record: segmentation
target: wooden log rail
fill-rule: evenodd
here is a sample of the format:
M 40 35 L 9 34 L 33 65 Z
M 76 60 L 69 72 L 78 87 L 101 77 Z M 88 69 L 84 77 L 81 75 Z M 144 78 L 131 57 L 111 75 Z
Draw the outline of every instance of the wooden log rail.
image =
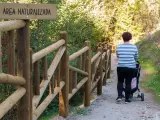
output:
M 69 66 L 70 71 L 71 70 L 82 74 L 88 76 L 88 73 L 75 67 L 71 66 Z
M 54 90 L 55 92 L 51 94 L 49 94 L 41 104 L 37 107 L 35 111 L 33 111 L 33 120 L 39 119 L 38 118 L 43 112 L 52 101 L 56 96 L 62 89 L 64 87 L 65 83 L 63 81 L 61 82 L 60 83 L 60 87 L 53 88 L 55 89 Z
M 101 60 L 101 58 L 97 59 L 97 60 L 94 65 L 94 69 L 93 67 L 94 71 L 92 74 L 92 83 L 94 80 L 95 76 L 97 72 L 97 70 Z
M 39 88 L 40 84 L 35 83 L 34 85 L 36 88 L 38 92 L 38 94 L 35 94 L 34 98 L 33 96 L 33 110 L 37 107 L 41 99 L 41 98 L 45 91 L 54 73 L 62 57 L 64 53 L 66 48 L 65 47 L 61 47 L 63 48 L 60 48 L 51 64 L 49 68 L 48 69 L 47 74 L 48 72 L 48 80 L 44 80 L 41 82 L 41 89 L 40 86 Z M 38 73 L 38 77 L 41 77 L 39 75 Z M 41 81 L 37 82 L 40 83 L 40 82 Z
M 17 29 L 19 29 L 25 26 L 26 25 L 25 21 L 21 20 L 14 20 L 10 21 L 0 22 L 0 30 L 1 32 L 14 30 Z
M 104 46 L 99 48 L 96 54 L 91 58 L 91 45 L 90 41 L 86 41 L 84 47 L 78 51 L 69 56 L 67 48 L 67 33 L 64 31 L 60 32 L 60 39 L 56 42 L 49 46 L 35 53 L 34 54 L 30 46 L 29 20 L 13 20 L 11 21 L 0 22 L 0 39 L 2 32 L 7 32 L 8 36 L 8 60 L 7 73 L 3 73 L 2 68 L 2 58 L 0 58 L 0 84 L 11 84 L 17 86 L 17 90 L 14 92 L 5 100 L 0 104 L 0 119 L 16 104 L 18 103 L 17 114 L 17 120 L 37 120 L 54 98 L 59 94 L 59 115 L 67 118 L 68 112 L 69 100 L 84 86 L 84 106 L 89 106 L 91 93 L 97 87 L 97 95 L 102 95 L 102 86 L 107 84 L 106 80 L 110 77 L 111 63 L 111 47 L 105 44 L 101 46 Z M 52 53 L 57 50 L 53 60 L 49 66 L 48 64 L 47 55 Z M 75 67 L 69 64 L 69 61 L 75 60 L 76 58 L 78 59 L 77 66 L 79 67 Z M 45 99 L 41 101 L 42 97 L 48 87 L 49 89 L 49 93 Z M 15 34 L 17 34 L 17 40 L 16 47 L 15 46 Z M 42 76 L 40 73 L 40 62 L 42 65 Z M 84 77 L 79 81 L 79 76 Z M 15 55 L 15 48 L 17 47 L 17 52 Z M 0 51 L 1 53 L 1 46 Z M 0 41 L 1 44 L 1 38 Z
M 32 63 L 36 66 L 34 67 L 35 71 L 34 76 L 36 76 L 34 80 L 38 82 L 34 82 L 35 91 L 37 91 L 33 97 L 32 101 L 33 109 L 33 118 L 31 119 L 36 119 L 42 114 L 46 107 L 50 104 L 57 94 L 61 92 L 62 90 L 66 88 L 67 80 L 66 74 L 62 79 L 59 73 L 63 70 L 65 73 L 67 69 L 63 68 L 67 65 L 66 59 L 67 55 L 66 49 L 67 50 L 66 46 L 67 46 L 66 32 L 62 32 L 60 35 L 60 40 L 57 42 L 32 55 Z M 58 48 L 60 48 L 59 49 L 53 60 L 51 64 L 48 68 L 46 55 L 52 52 Z M 40 59 L 42 59 L 43 69 L 43 79 L 40 84 L 40 81 L 39 66 L 37 65 Z M 42 103 L 39 104 L 40 101 L 48 85 L 50 93 L 49 94 Z M 59 111 L 62 112 L 64 115 L 68 112 L 64 111 Z M 54 73 L 56 73 L 56 78 L 55 80 Z M 64 105 L 62 109 L 66 109 Z M 60 64 L 63 63 L 62 65 Z M 59 80 L 61 79 L 62 81 Z M 64 94 L 63 92 L 62 95 Z
M 99 52 L 93 56 L 91 60 L 91 64 L 100 56 L 101 52 Z
M 11 84 L 20 85 L 24 85 L 26 81 L 25 80 L 24 78 L 17 76 L 15 76 L 8 74 L 1 73 L 0 76 L 0 83 L 3 84 Z
M 32 59 L 32 63 L 33 63 L 38 60 L 42 58 L 48 54 L 52 52 L 60 47 L 64 44 L 65 44 L 65 40 L 59 40 L 59 41 L 51 45 L 46 48 L 45 48 L 38 52 L 33 54 Z
M 75 53 L 73 53 L 73 54 L 69 56 L 69 61 L 73 60 L 87 51 L 89 48 L 88 46 L 85 47 Z
M 1 110 L 0 115 L 0 119 L 15 105 L 23 96 L 26 92 L 25 88 L 19 87 L 21 88 L 19 88 L 12 94 L 3 102 L 0 104 L 0 112 Z
M 17 20 L 10 20 L 12 21 L 8 21 L 0 22 L 0 34 L 2 34 L 2 32 L 6 32 L 8 37 L 7 39 L 8 45 L 8 58 L 7 75 L 6 73 L 2 73 L 2 56 L 1 54 L 0 61 L 0 83 L 3 84 L 10 84 L 17 85 L 17 90 L 14 92 L 0 104 L 0 111 L 1 111 L 0 115 L 0 119 L 16 104 L 18 103 L 18 108 L 17 119 L 20 119 L 18 120 L 25 118 L 24 120 L 28 120 L 30 117 L 31 116 L 30 111 L 31 107 L 30 100 L 30 91 L 29 87 L 30 85 L 30 81 L 28 80 L 29 76 L 29 67 L 26 67 L 30 65 L 30 64 L 28 60 L 30 58 L 28 53 L 29 53 L 27 48 L 29 48 L 29 21 Z M 17 35 L 17 48 L 19 48 L 17 51 L 17 68 L 15 68 L 15 39 L 14 39 Z M 17 76 L 15 76 L 15 69 L 17 69 Z M 0 54 L 2 51 L 1 46 L 0 48 Z M 1 45 L 1 36 L 0 38 L 0 47 Z M 17 31 L 16 34 L 17 34 L 15 37 L 15 30 Z M 20 48 L 18 47 L 21 46 Z M 22 86 L 23 84 L 23 88 Z
M 70 100 L 75 93 L 85 84 L 88 79 L 88 77 L 86 77 L 80 81 L 76 86 L 76 88 L 73 88 L 71 93 L 69 94 L 68 99 Z

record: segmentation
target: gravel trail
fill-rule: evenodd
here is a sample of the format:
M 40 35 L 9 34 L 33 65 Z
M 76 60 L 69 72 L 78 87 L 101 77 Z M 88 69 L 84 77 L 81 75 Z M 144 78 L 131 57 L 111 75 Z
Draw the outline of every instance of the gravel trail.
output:
M 112 70 L 111 77 L 109 81 L 106 86 L 103 87 L 103 91 L 101 96 L 96 96 L 96 93 L 93 93 L 93 96 L 96 98 L 87 109 L 89 109 L 87 115 L 74 115 L 74 114 L 68 117 L 67 120 L 160 120 L 160 105 L 159 105 L 154 102 L 152 94 L 147 92 L 142 89 L 140 90 L 145 93 L 145 101 L 143 101 L 143 102 L 136 98 L 136 97 L 138 95 L 134 94 L 134 97 L 131 103 L 127 104 L 124 103 L 124 99 L 123 102 L 121 104 L 117 104 L 115 98 L 116 100 L 117 95 L 116 86 L 117 82 L 116 67 L 116 58 L 113 54 L 112 56 Z M 143 75 L 141 75 L 141 80 L 143 79 Z M 51 120 L 57 120 L 57 118 L 55 118 Z

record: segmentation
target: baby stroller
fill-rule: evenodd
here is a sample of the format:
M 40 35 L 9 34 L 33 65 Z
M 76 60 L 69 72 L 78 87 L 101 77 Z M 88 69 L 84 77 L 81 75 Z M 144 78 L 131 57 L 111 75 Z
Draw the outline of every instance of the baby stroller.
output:
M 140 63 L 141 62 L 137 61 L 136 68 L 137 69 L 136 72 L 136 76 L 132 79 L 131 88 L 131 93 L 130 98 L 133 98 L 133 95 L 138 89 L 138 93 L 137 98 L 141 98 L 141 101 L 144 101 L 144 93 L 141 93 L 139 87 L 139 81 L 141 68 Z

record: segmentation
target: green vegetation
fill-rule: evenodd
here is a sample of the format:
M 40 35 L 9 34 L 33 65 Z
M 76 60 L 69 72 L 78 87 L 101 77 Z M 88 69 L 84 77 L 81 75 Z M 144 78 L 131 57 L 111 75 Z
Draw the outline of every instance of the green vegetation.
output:
M 144 63 L 142 65 L 145 70 L 145 72 L 149 73 L 144 77 L 145 79 L 146 80 L 142 81 L 142 86 L 148 90 L 150 90 L 154 93 L 156 101 L 159 103 L 160 103 L 160 74 L 157 73 L 157 69 L 158 70 L 155 66 L 152 65 L 154 64 L 150 64 Z
M 152 90 L 155 95 L 156 100 L 160 103 L 160 48 L 159 43 L 160 31 L 158 31 L 145 38 L 139 43 L 138 44 L 139 48 L 140 60 L 145 71 L 145 76 L 146 74 L 145 80 L 142 85 L 146 88 Z
M 31 33 L 31 47 L 35 53 L 36 52 L 55 42 L 59 39 L 59 31 L 67 31 L 68 35 L 68 40 L 69 54 L 71 54 L 78 50 L 78 49 L 83 47 L 85 41 L 90 40 L 92 44 L 92 48 L 94 48 L 97 42 L 102 41 L 106 41 L 110 42 L 119 40 L 121 38 L 121 34 L 125 31 L 131 31 L 135 39 L 136 38 L 143 35 L 147 32 L 149 32 L 156 29 L 159 19 L 159 12 L 160 4 L 158 0 L 155 0 L 154 4 L 148 0 L 87 0 L 29 0 L 0 0 L 0 2 L 8 2 L 31 3 L 40 3 L 57 4 L 57 19 L 52 21 L 46 20 L 32 20 L 30 25 Z M 145 63 L 151 63 L 151 65 L 158 66 L 157 60 L 160 61 L 160 59 L 155 58 L 160 54 L 156 53 L 157 49 L 154 44 L 151 46 L 141 44 L 140 51 L 141 56 L 141 61 Z M 41 117 L 42 120 L 49 119 L 48 117 L 54 115 L 58 113 L 58 102 L 56 98 L 48 107 Z M 0 85 L 0 102 L 1 102 L 14 91 L 13 86 L 7 85 Z M 2 37 L 3 64 L 6 63 L 7 58 L 6 53 L 7 44 L 6 40 L 7 36 L 3 32 Z M 72 99 L 72 106 L 76 106 L 80 105 L 83 100 L 82 97 L 83 93 L 79 92 Z M 46 56 L 49 64 L 53 60 L 54 54 L 50 54 Z M 5 120 L 9 119 L 10 120 L 14 119 L 14 113 L 4 118 Z M 76 67 L 77 60 L 69 63 Z M 159 79 L 159 75 L 154 75 L 154 81 Z M 159 67 L 156 67 L 153 74 L 157 74 L 157 69 L 159 72 Z M 3 65 L 3 72 L 6 72 L 6 65 Z M 148 86 L 154 86 L 155 81 L 154 84 L 148 83 L 147 87 Z M 78 76 L 78 80 L 80 80 L 82 76 Z M 43 98 L 48 94 L 47 90 Z M 147 40 L 143 40 L 143 43 L 146 43 Z M 151 54 L 155 59 L 152 60 Z M 150 53 L 145 51 L 153 51 L 149 54 Z M 150 62 L 147 60 L 151 58 Z M 155 91 L 159 90 L 157 87 Z M 43 117 L 47 115 L 47 118 Z M 154 55 L 152 52 L 155 52 Z
M 81 115 L 86 116 L 90 113 L 91 109 L 92 108 L 83 108 L 78 107 L 74 108 L 76 110 L 73 111 L 73 115 Z M 72 110 L 71 109 L 71 111 L 72 111 Z

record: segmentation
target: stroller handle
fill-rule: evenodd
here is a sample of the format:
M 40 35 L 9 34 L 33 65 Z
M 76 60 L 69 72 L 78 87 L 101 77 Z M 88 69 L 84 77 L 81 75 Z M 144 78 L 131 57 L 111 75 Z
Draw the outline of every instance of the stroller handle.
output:
M 139 61 L 135 61 L 139 64 L 141 63 Z

